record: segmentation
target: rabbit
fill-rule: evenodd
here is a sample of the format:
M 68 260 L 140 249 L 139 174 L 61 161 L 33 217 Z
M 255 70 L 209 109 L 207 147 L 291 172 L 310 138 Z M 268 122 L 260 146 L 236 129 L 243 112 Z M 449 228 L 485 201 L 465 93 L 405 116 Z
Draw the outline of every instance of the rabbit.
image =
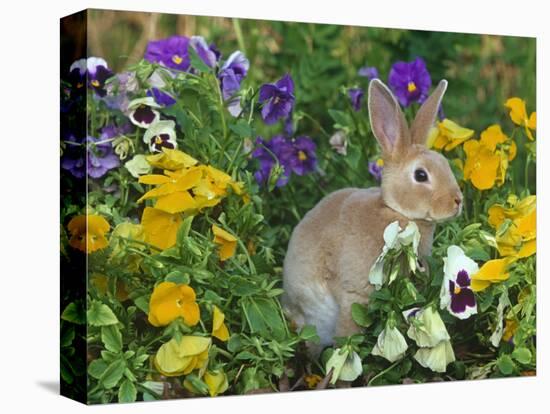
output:
M 397 220 L 403 229 L 410 220 L 416 222 L 421 235 L 419 250 L 420 257 L 430 255 L 436 223 L 458 216 L 462 211 L 463 197 L 446 158 L 439 153 L 428 149 L 426 143 L 429 130 L 434 124 L 436 115 L 447 86 L 447 80 L 442 80 L 420 108 L 410 128 L 394 95 L 379 79 L 372 79 L 368 89 L 368 109 L 372 131 L 382 150 L 383 169 L 380 187 L 341 189 L 326 196 L 302 218 L 291 234 L 284 262 L 282 303 L 286 314 L 298 329 L 306 325 L 315 325 L 320 341 L 319 345 L 308 343 L 310 353 L 317 354 L 326 346 L 332 345 L 334 337 L 347 336 L 361 331 L 351 317 L 351 304 L 358 303 L 368 306 L 369 296 L 375 287 L 369 283 L 369 271 L 384 246 L 383 233 L 387 225 Z

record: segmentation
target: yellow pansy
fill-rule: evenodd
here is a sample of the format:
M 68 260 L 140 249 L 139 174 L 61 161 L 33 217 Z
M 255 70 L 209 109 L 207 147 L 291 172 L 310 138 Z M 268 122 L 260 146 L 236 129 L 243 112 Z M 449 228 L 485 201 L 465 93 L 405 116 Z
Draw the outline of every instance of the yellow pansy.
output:
M 235 253 L 237 245 L 237 238 L 231 234 L 214 224 L 212 227 L 212 231 L 214 235 L 214 243 L 218 244 L 220 245 L 219 252 L 220 261 L 224 261 L 232 257 Z
M 496 204 L 490 207 L 488 211 L 488 223 L 497 230 L 496 235 L 497 246 L 499 253 L 502 257 L 509 257 L 522 258 L 532 256 L 536 251 L 536 196 L 529 196 L 519 201 L 516 196 L 511 196 L 507 199 L 511 207 L 507 208 L 500 204 Z
M 197 324 L 200 318 L 200 310 L 196 300 L 196 296 L 194 291 L 190 286 L 183 284 L 178 284 L 171 282 L 162 282 L 155 287 L 150 299 L 148 320 L 154 326 L 158 327 L 168 325 L 180 316 L 189 327 Z
M 507 136 L 503 132 L 499 124 L 495 124 L 490 126 L 482 132 L 479 140 L 470 140 L 465 143 L 463 147 L 467 157 L 465 162 L 463 171 L 465 180 L 470 180 L 475 187 L 480 190 L 484 190 L 492 188 L 495 184 L 500 186 L 504 183 L 509 162 L 515 158 L 517 150 L 516 144 Z
M 105 235 L 110 229 L 110 225 L 102 216 L 96 215 L 80 215 L 72 218 L 69 222 L 67 227 L 71 235 L 69 242 L 70 246 L 83 252 L 87 253 L 91 253 L 103 248 L 107 247 L 108 243 L 107 239 Z
M 144 184 L 157 185 L 155 188 L 145 193 L 138 201 L 138 203 L 144 200 L 156 198 L 155 208 L 159 209 L 171 214 L 182 212 L 197 208 L 195 201 L 188 191 L 198 184 L 202 177 L 202 169 L 195 167 L 185 170 L 180 170 L 176 173 L 167 171 L 167 175 L 152 174 L 140 176 L 139 182 Z
M 148 156 L 147 155 L 146 159 L 151 166 L 162 169 L 174 171 L 186 168 L 190 168 L 198 163 L 198 161 L 189 155 L 179 150 L 166 148 L 162 148 L 162 153 L 157 154 Z
M 203 380 L 208 387 L 210 396 L 213 397 L 220 394 L 224 393 L 228 388 L 228 380 L 226 375 L 221 369 L 216 371 L 207 371 L 204 375 Z
M 479 141 L 475 140 L 470 140 L 464 143 L 464 147 L 467 157 L 465 162 L 463 171 L 465 180 L 470 180 L 475 187 L 480 190 L 484 190 L 492 188 L 495 184 L 497 177 L 497 170 L 500 164 L 500 157 Z
M 318 375 L 314 374 L 309 374 L 304 377 L 304 380 L 306 384 L 309 389 L 313 389 L 316 388 L 317 384 L 322 380 L 322 377 Z
M 525 129 L 526 134 L 530 140 L 534 140 L 534 137 L 531 131 L 536 130 L 536 112 L 532 112 L 529 117 L 527 114 L 526 105 L 525 101 L 517 97 L 513 97 L 508 99 L 504 105 L 510 110 L 510 118 L 516 125 L 523 126 Z
M 215 305 L 213 308 L 213 314 L 212 331 L 211 335 L 223 341 L 227 341 L 229 337 L 229 332 L 227 327 L 224 322 L 225 316 L 223 312 Z
M 477 273 L 473 274 L 471 277 L 471 287 L 473 291 L 482 291 L 493 283 L 497 283 L 509 279 L 509 273 L 505 270 L 511 261 L 508 259 L 496 259 L 494 260 L 490 260 L 483 264 Z
M 442 121 L 437 123 L 437 126 L 431 129 L 428 138 L 428 147 L 442 150 L 449 151 L 471 138 L 474 134 L 474 130 L 463 127 L 451 120 L 446 118 Z
M 150 207 L 146 207 L 143 212 L 141 222 L 145 235 L 146 242 L 162 250 L 175 246 L 177 233 L 179 227 L 183 220 L 180 214 L 174 214 L 168 213 L 162 210 Z
M 208 354 L 211 344 L 211 339 L 206 337 L 196 336 L 183 336 L 179 342 L 174 338 L 160 347 L 155 356 L 154 360 L 154 364 L 157 370 L 162 374 L 166 376 L 173 376 L 186 375 L 197 369 L 202 372 L 206 367 L 208 360 Z
M 514 220 L 520 217 L 527 215 L 531 212 L 536 209 L 536 195 L 528 196 L 520 200 L 514 195 L 509 195 L 507 202 L 512 207 L 507 208 L 501 204 L 495 204 L 488 209 L 488 222 L 493 228 L 498 229 L 503 222 L 507 219 Z

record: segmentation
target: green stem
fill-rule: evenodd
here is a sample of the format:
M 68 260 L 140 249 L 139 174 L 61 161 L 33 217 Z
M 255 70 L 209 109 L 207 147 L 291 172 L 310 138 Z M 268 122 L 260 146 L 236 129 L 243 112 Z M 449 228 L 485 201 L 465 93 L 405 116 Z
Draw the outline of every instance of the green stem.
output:
M 239 19 L 235 18 L 232 19 L 233 26 L 239 47 L 240 51 L 244 54 L 246 55 L 246 51 L 244 41 L 244 39 Z
M 367 386 L 371 386 L 374 381 L 383 375 L 388 372 L 396 366 L 402 361 L 400 360 L 399 360 L 395 362 L 387 368 L 382 371 L 376 375 L 368 382 Z

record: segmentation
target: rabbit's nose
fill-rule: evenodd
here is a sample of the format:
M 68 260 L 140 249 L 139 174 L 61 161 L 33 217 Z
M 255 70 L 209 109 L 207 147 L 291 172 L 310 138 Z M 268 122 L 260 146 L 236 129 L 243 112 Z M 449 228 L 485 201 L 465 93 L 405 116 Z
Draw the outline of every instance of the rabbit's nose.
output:
M 455 195 L 454 201 L 456 205 L 456 206 L 460 206 L 462 202 L 462 197 L 456 196 Z

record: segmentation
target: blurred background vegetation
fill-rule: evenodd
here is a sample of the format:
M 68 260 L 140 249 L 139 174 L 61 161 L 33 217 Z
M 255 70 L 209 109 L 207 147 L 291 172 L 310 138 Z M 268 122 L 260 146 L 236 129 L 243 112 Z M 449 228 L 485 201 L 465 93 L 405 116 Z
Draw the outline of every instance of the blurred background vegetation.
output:
M 261 84 L 275 81 L 289 71 L 296 84 L 295 135 L 311 135 L 318 147 L 320 174 L 293 178 L 293 182 L 282 191 L 277 189 L 271 194 L 263 194 L 272 201 L 266 204 L 264 214 L 277 232 L 276 255 L 282 261 L 290 232 L 299 219 L 327 193 L 346 186 L 369 186 L 378 184 L 367 170 L 367 161 L 377 156 L 378 148 L 368 130 L 368 115 L 364 104 L 361 112 L 353 113 L 347 94 L 349 87 L 360 87 L 366 90 L 369 81 L 356 73 L 364 65 L 377 67 L 382 80 L 387 81 L 389 71 L 393 63 L 400 60 L 410 61 L 417 56 L 424 58 L 435 85 L 442 77 L 450 80 L 443 106 L 446 116 L 464 126 L 476 130 L 476 139 L 482 130 L 495 123 L 502 123 L 504 130 L 511 135 L 512 129 L 504 103 L 508 97 L 518 96 L 526 100 L 529 113 L 535 109 L 536 43 L 534 38 L 390 29 L 196 16 L 91 10 L 88 21 L 88 56 L 103 56 L 114 71 L 118 72 L 141 60 L 148 42 L 174 35 L 200 35 L 217 46 L 225 58 L 238 49 L 244 52 L 250 61 L 250 70 L 242 88 L 252 87 L 256 90 Z M 348 135 L 350 145 L 347 158 L 332 152 L 328 141 L 331 135 L 347 123 L 352 125 Z M 260 121 L 255 124 L 255 133 L 268 139 L 283 132 L 281 123 L 268 127 Z M 525 168 L 524 145 L 518 145 L 519 159 L 510 166 L 519 173 Z M 535 168 L 529 171 L 531 194 L 535 192 Z M 255 168 L 251 161 L 250 170 Z
M 327 115 L 326 107 L 339 107 L 340 86 L 366 86 L 366 79 L 357 76 L 358 69 L 366 64 L 377 67 L 384 82 L 392 64 L 397 60 L 411 60 L 418 55 L 425 59 L 434 83 L 443 78 L 450 80 L 445 102 L 445 113 L 449 118 L 478 131 L 501 119 L 494 119 L 497 114 L 504 118 L 503 103 L 509 96 L 519 96 L 527 100 L 528 109 L 535 110 L 535 88 L 536 46 L 534 38 L 374 28 L 302 23 L 163 14 L 92 10 L 89 16 L 88 39 L 89 55 L 104 57 L 116 72 L 142 59 L 148 41 L 175 35 L 200 35 L 216 45 L 226 57 L 235 49 L 244 51 L 252 64 L 246 83 L 256 85 L 277 80 L 284 72 L 291 72 L 296 84 L 297 107 L 316 118 L 324 128 L 330 129 L 332 121 Z

